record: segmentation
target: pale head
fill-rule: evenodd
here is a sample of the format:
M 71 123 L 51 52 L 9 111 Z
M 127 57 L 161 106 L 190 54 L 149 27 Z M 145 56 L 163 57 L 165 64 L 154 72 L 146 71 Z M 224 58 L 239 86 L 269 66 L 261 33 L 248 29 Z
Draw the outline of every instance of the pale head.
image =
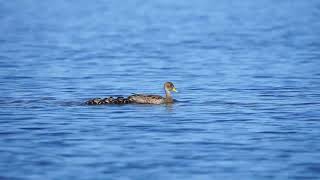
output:
M 164 85 L 165 90 L 168 91 L 178 92 L 173 83 L 171 82 L 166 82 Z

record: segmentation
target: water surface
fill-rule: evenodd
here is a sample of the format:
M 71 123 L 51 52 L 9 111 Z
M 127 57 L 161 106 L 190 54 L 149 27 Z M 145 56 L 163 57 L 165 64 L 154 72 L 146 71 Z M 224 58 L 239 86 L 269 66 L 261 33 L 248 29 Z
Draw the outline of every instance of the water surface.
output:
M 202 0 L 198 1 L 167 0 L 161 1 L 70 1 L 13 1 L 1 1 L 0 14 L 0 179 L 80 179 L 243 179 L 320 179 L 320 172 L 320 107 L 320 36 L 320 1 L 219 1 Z M 82 103 L 88 98 L 123 95 L 134 93 L 163 93 L 162 86 L 165 81 L 173 81 L 180 92 L 173 95 L 179 102 L 171 106 L 159 105 L 87 106 Z

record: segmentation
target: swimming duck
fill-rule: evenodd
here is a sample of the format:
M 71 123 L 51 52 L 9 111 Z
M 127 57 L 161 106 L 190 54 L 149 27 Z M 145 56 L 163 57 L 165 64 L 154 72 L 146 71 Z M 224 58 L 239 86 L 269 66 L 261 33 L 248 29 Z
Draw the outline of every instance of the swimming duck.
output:
M 109 104 L 127 104 L 131 103 L 142 104 L 166 104 L 173 103 L 174 101 L 171 95 L 171 92 L 178 92 L 172 82 L 167 82 L 164 84 L 165 96 L 166 97 L 164 97 L 157 95 L 138 94 L 134 94 L 126 98 L 122 97 L 112 98 L 114 97 L 104 98 L 106 99 L 96 98 L 92 99 L 86 102 L 86 104 L 90 105 Z

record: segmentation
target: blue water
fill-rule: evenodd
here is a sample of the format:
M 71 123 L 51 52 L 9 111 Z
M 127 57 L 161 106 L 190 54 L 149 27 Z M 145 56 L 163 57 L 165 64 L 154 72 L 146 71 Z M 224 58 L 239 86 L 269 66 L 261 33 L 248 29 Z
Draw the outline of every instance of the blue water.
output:
M 180 0 L 84 1 L 73 0 L 37 1 L 2 0 L 0 7 L 0 180 L 34 180 L 53 179 L 57 180 L 118 179 L 147 179 L 199 179 L 203 180 L 222 179 L 253 179 L 257 180 L 284 179 L 320 179 L 320 4 L 319 0 L 297 1 L 256 0 L 233 1 L 211 0 L 189 1 Z M 165 81 L 172 81 L 180 92 L 173 95 L 178 102 L 170 106 L 158 105 L 87 106 L 82 103 L 90 98 L 145 93 L 163 94 L 162 86 Z

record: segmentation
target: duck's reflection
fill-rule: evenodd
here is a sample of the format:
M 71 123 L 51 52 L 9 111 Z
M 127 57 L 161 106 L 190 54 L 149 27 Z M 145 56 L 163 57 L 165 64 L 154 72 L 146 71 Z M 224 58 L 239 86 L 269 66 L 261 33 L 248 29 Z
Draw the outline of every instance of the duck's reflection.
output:
M 167 103 L 169 104 L 165 104 L 166 111 L 171 112 L 174 110 L 173 106 L 175 105 L 172 103 Z

